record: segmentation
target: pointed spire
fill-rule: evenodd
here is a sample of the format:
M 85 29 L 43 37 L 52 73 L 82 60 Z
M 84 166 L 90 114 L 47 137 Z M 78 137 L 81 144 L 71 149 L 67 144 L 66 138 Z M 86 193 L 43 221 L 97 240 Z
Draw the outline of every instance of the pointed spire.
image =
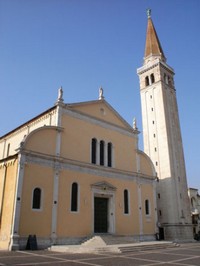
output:
M 145 54 L 144 58 L 145 60 L 145 64 L 150 58 L 151 57 L 155 58 L 159 58 L 163 61 L 166 62 L 166 59 L 163 51 L 158 37 L 152 21 L 151 16 L 151 9 L 147 9 L 147 14 L 148 20 L 146 37 Z

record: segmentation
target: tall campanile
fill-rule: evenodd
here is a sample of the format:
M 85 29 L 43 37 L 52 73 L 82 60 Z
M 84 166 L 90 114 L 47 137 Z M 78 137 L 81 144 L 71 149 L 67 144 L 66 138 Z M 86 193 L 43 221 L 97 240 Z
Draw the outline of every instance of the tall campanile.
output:
M 174 70 L 166 63 L 166 59 L 151 18 L 151 10 L 147 10 L 148 21 L 147 28 L 144 61 L 143 66 L 137 70 L 140 81 L 140 88 L 142 112 L 144 151 L 149 155 L 153 162 L 158 176 L 157 189 L 158 224 L 159 228 L 160 236 L 167 240 L 192 239 L 192 231 L 189 201 L 187 191 L 187 182 L 183 149 L 179 119 L 174 81 Z

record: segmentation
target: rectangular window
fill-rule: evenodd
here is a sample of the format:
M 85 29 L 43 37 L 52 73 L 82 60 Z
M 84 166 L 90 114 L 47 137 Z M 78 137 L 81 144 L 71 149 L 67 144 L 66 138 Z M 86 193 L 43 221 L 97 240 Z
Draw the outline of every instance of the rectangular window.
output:
M 150 204 L 148 199 L 146 200 L 145 201 L 145 213 L 146 215 L 150 215 Z
M 108 155 L 108 167 L 112 167 L 112 143 L 109 142 L 107 147 Z
M 124 191 L 124 214 L 129 214 L 129 198 L 128 191 L 126 188 Z
M 100 165 L 102 165 L 103 167 L 104 163 L 104 148 L 105 144 L 104 141 L 101 140 L 100 143 Z
M 77 183 L 73 183 L 71 189 L 71 211 L 73 212 L 77 212 L 78 210 L 78 185 Z
M 97 141 L 94 137 L 92 140 L 91 146 L 92 144 L 91 151 L 91 162 L 94 164 L 96 164 L 96 155 L 97 145 Z

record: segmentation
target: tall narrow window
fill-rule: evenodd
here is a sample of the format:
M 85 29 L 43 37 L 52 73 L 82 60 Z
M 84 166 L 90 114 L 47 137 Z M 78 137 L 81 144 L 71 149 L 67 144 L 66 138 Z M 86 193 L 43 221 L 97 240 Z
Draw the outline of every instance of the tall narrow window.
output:
M 71 192 L 71 211 L 73 212 L 77 212 L 78 210 L 78 185 L 77 183 L 73 183 L 72 185 Z
M 112 143 L 109 142 L 107 147 L 108 151 L 108 167 L 112 167 Z
M 32 207 L 32 209 L 40 209 L 41 207 L 41 189 L 39 188 L 35 188 L 33 192 Z
M 91 162 L 94 164 L 96 164 L 96 155 L 97 145 L 97 141 L 94 137 L 92 140 L 91 147 Z
M 100 165 L 104 165 L 104 142 L 102 139 L 100 142 Z
M 152 74 L 150 75 L 151 83 L 152 85 L 155 81 L 154 74 Z
M 149 200 L 145 200 L 145 214 L 148 215 L 150 214 L 150 211 Z
M 149 77 L 147 75 L 145 78 L 145 86 L 149 86 Z
M 129 198 L 128 191 L 126 188 L 124 191 L 124 214 L 128 214 L 129 212 Z

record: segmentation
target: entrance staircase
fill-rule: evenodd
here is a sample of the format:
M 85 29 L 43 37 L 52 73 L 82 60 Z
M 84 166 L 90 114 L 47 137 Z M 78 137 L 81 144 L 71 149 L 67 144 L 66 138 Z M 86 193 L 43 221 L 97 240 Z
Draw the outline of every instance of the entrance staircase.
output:
M 100 234 L 102 235 L 97 235 L 93 236 L 88 239 L 87 239 L 81 244 L 84 246 L 94 246 L 105 245 L 103 246 L 112 245 L 129 244 L 137 243 L 136 242 L 134 238 L 135 237 L 129 236 L 120 236 L 105 234 L 107 235 Z
M 55 251 L 71 253 L 99 253 L 103 254 L 108 253 L 128 253 L 133 252 L 153 250 L 169 248 L 173 248 L 177 246 L 179 246 L 178 245 L 172 242 L 166 241 L 151 241 L 139 242 L 134 239 L 134 237 L 128 236 L 101 235 L 96 235 L 89 238 L 88 238 L 83 242 L 79 245 L 70 245 L 52 246 L 49 250 Z
M 178 247 L 178 245 L 172 242 L 166 241 L 155 241 L 137 242 L 134 237 L 128 236 L 124 236 L 104 235 L 96 235 L 84 241 L 81 245 L 81 246 L 86 247 L 90 247 L 94 248 L 95 246 L 95 251 L 102 253 L 113 252 L 124 253 L 133 252 L 144 251 L 161 249 Z

